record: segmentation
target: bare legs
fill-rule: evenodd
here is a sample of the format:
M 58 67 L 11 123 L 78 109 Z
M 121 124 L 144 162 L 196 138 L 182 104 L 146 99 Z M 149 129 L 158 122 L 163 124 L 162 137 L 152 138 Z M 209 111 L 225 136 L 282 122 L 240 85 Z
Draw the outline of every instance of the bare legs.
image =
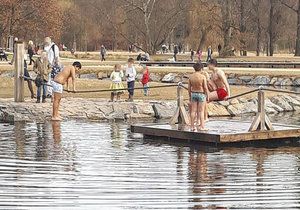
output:
M 197 104 L 199 103 L 195 102 L 191 102 L 190 105 L 190 117 L 191 127 L 191 131 L 195 131 L 195 120 L 197 113 Z
M 60 103 L 62 96 L 62 94 L 60 93 L 55 93 L 54 91 L 53 96 L 54 94 L 53 106 L 52 121 L 60 121 L 61 119 L 60 115 L 59 114 L 59 109 Z
M 122 93 L 123 92 L 114 93 L 113 91 L 111 94 L 111 98 L 110 102 L 114 102 L 115 95 L 116 97 L 117 95 L 117 101 L 120 101 Z
M 197 116 L 197 121 L 199 124 L 199 130 L 203 131 L 208 129 L 205 129 L 205 112 L 206 102 L 199 103 L 197 102 L 191 102 L 190 109 L 190 117 L 191 127 L 191 131 L 195 131 L 195 121 Z
M 208 129 L 205 129 L 205 113 L 204 113 L 206 105 L 206 102 L 202 102 L 204 103 L 198 103 L 197 118 L 199 122 L 200 120 L 199 130 L 203 131 Z

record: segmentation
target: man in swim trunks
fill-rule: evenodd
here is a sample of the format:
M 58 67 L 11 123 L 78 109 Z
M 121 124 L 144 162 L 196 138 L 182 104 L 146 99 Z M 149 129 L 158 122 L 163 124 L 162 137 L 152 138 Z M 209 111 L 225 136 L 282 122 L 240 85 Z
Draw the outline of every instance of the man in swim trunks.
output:
M 225 73 L 221 70 L 216 68 L 217 66 L 217 60 L 213 59 L 212 58 L 208 64 L 208 69 L 213 72 L 212 73 L 211 75 L 211 79 L 208 83 L 208 86 L 210 93 L 209 95 L 210 101 L 219 101 L 226 100 L 226 98 L 230 97 L 230 91 L 229 84 L 226 77 Z
M 204 112 L 206 103 L 206 101 L 209 101 L 209 97 L 208 95 L 209 93 L 207 85 L 207 81 L 206 77 L 202 74 L 201 70 L 203 70 L 203 64 L 197 62 L 194 66 L 195 72 L 189 78 L 189 85 L 188 85 L 190 104 L 190 114 L 191 130 L 194 131 L 195 129 L 195 119 L 197 115 L 197 122 L 200 122 L 199 129 L 203 131 L 205 128 Z
M 81 63 L 79 62 L 75 62 L 71 65 L 73 66 L 68 66 L 64 68 L 61 72 L 56 75 L 53 82 L 52 81 L 52 85 L 54 96 L 53 106 L 52 121 L 60 121 L 61 119 L 60 115 L 59 114 L 59 110 L 60 102 L 62 97 L 63 89 L 63 84 L 64 86 L 66 82 L 69 90 L 69 83 L 72 79 L 73 91 L 74 92 L 76 92 L 75 85 L 75 81 L 76 71 L 79 71 L 81 68 Z

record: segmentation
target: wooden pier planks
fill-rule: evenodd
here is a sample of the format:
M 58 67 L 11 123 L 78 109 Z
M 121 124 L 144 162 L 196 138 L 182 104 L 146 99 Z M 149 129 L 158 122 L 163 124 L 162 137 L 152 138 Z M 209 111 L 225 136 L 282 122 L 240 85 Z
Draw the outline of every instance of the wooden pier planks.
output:
M 164 137 L 173 139 L 190 140 L 202 142 L 219 143 L 233 143 L 258 140 L 259 141 L 265 140 L 263 141 L 278 139 L 294 139 L 300 137 L 300 127 L 284 125 L 274 124 L 274 130 L 268 131 L 261 131 L 247 132 L 252 122 L 248 122 L 221 120 L 214 120 L 207 123 L 207 127 L 210 131 L 202 132 L 190 132 L 188 126 L 181 128 L 177 125 L 160 124 L 144 125 L 131 125 L 131 131 L 135 133 L 140 133 L 146 136 L 159 137 Z

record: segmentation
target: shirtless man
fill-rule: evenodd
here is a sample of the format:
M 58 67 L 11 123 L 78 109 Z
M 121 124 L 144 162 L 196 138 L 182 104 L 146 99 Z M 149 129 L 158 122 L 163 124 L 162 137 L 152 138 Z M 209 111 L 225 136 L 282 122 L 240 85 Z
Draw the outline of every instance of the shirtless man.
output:
M 60 102 L 62 97 L 63 89 L 63 84 L 64 86 L 66 82 L 69 90 L 69 84 L 71 81 L 72 79 L 73 91 L 76 92 L 75 85 L 75 79 L 76 71 L 79 71 L 81 68 L 81 63 L 79 62 L 74 62 L 72 66 L 68 66 L 63 69 L 60 73 L 58 73 L 54 79 L 53 84 L 52 83 L 54 96 L 53 106 L 52 121 L 60 121 L 61 119 L 60 115 L 59 114 L 59 110 Z
M 208 68 L 211 72 L 212 70 L 211 79 L 208 85 L 210 93 L 209 96 L 210 101 L 219 101 L 226 100 L 226 98 L 230 97 L 230 91 L 229 84 L 226 77 L 225 73 L 223 71 L 216 68 L 217 64 L 217 62 L 215 59 L 211 59 L 209 63 L 208 64 Z
M 199 128 L 201 131 L 206 130 L 205 127 L 204 113 L 206 102 L 207 101 L 209 101 L 209 95 L 208 97 L 209 92 L 208 90 L 206 77 L 205 77 L 201 71 L 202 69 L 203 71 L 203 65 L 200 63 L 196 63 L 194 66 L 195 72 L 190 76 L 189 80 L 188 91 L 189 89 L 190 109 L 190 114 L 191 130 L 195 132 L 195 119 L 197 114 L 197 122 L 200 122 Z

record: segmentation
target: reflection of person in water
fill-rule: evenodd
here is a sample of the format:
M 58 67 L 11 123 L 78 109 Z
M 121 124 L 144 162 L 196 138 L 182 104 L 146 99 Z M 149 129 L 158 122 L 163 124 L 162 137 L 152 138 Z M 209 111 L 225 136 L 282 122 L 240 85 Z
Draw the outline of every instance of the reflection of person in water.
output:
M 221 161 L 213 161 L 216 163 L 209 164 L 208 162 L 207 153 L 201 151 L 197 151 L 192 149 L 190 152 L 189 161 L 188 166 L 189 164 L 189 171 L 190 173 L 189 178 L 193 183 L 193 191 L 194 195 L 199 195 L 204 193 L 207 195 L 225 194 L 226 189 L 218 187 L 216 181 L 224 178 L 224 173 L 225 173 L 223 164 L 220 164 Z M 198 203 L 202 201 L 202 198 L 192 198 L 192 202 Z M 213 205 L 208 207 L 211 209 L 225 209 L 225 208 Z M 194 209 L 200 209 L 205 207 L 200 204 L 194 206 Z M 204 189 L 206 188 L 202 186 L 207 186 L 210 188 Z
M 52 123 L 53 139 L 55 144 L 59 144 L 61 141 L 61 123 L 58 121 L 53 121 Z
M 121 139 L 123 139 L 120 130 L 121 130 L 120 125 L 121 124 L 116 123 L 112 123 L 111 126 L 111 139 L 112 139 L 111 143 L 113 148 L 115 148 L 119 149 L 123 146 L 121 145 L 125 142 Z

